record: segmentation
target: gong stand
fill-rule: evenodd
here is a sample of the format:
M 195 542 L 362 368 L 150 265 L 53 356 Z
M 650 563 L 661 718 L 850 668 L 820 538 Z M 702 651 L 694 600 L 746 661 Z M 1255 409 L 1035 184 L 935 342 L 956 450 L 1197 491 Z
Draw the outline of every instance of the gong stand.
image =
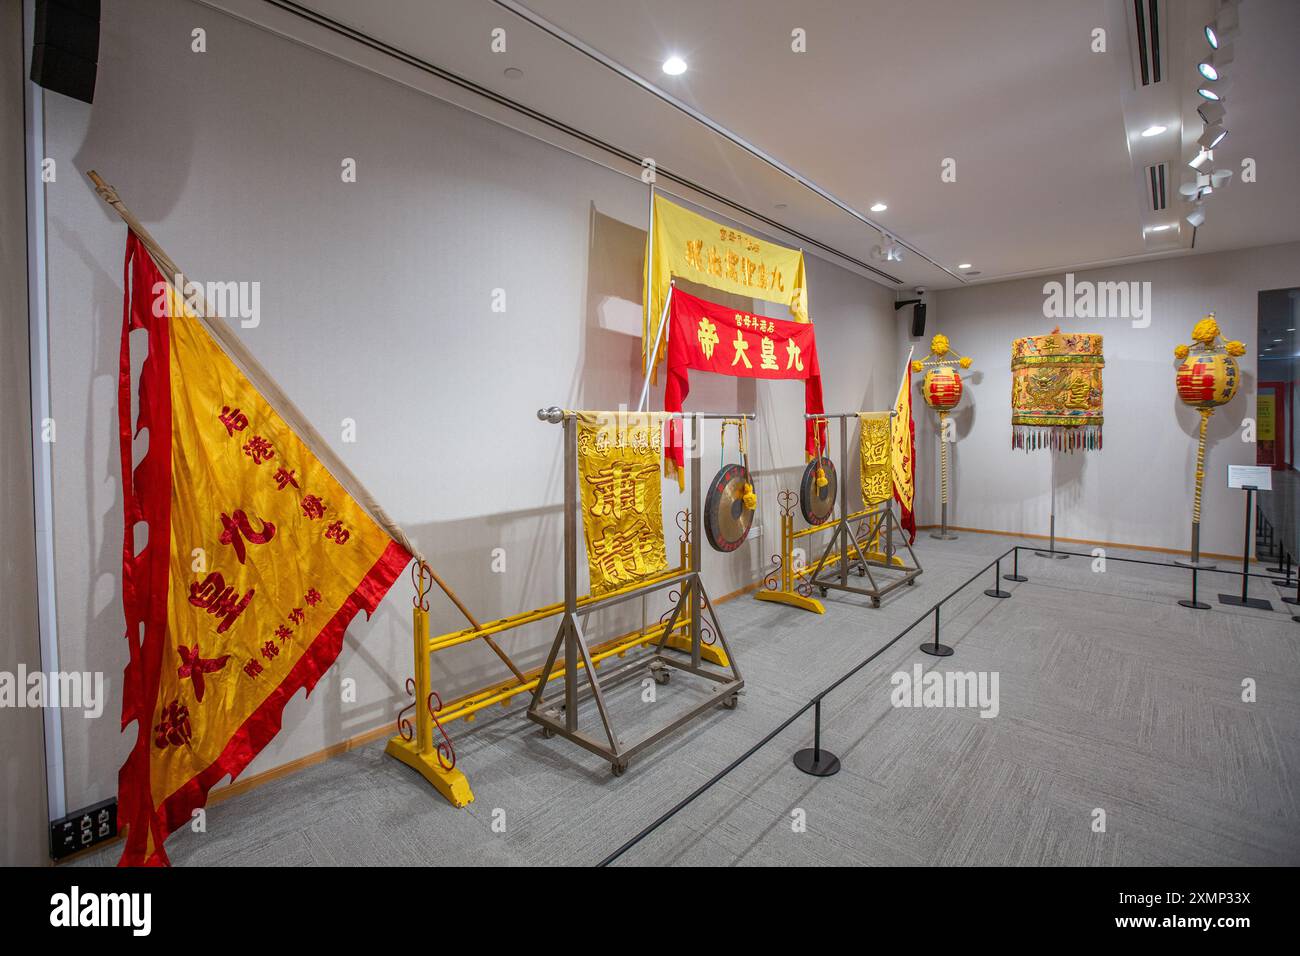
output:
M 551 407 L 537 411 L 540 420 L 563 425 L 564 463 L 564 609 L 562 619 L 527 710 L 527 718 L 542 726 L 545 736 L 559 735 L 610 761 L 614 776 L 622 775 L 633 755 L 659 741 L 693 718 L 717 705 L 734 708 L 744 682 L 701 578 L 701 465 L 698 446 L 701 421 L 728 418 L 756 419 L 756 415 L 683 413 L 682 417 L 691 419 L 692 442 L 697 445 L 690 464 L 691 506 L 688 519 L 689 559 L 683 572 L 580 604 L 582 618 L 600 609 L 676 586 L 678 596 L 653 654 L 597 674 L 579 614 L 578 581 L 578 515 L 577 412 Z M 662 684 L 668 683 L 670 669 L 680 670 L 716 683 L 708 696 L 648 735 L 630 743 L 618 735 L 605 698 L 605 689 L 643 674 Z M 702 616 L 705 610 L 729 663 L 729 672 L 704 666 L 701 659 Z M 665 641 L 684 613 L 689 621 L 690 661 L 665 653 Z M 599 737 L 579 729 L 580 703 L 593 699 L 603 728 Z M 548 698 L 545 690 L 561 653 L 563 657 L 563 693 Z
M 836 502 L 837 516 L 832 534 L 820 559 L 808 579 L 809 584 L 819 588 L 823 597 L 831 588 L 868 596 L 874 608 L 878 608 L 882 597 L 900 586 L 911 585 L 923 570 L 893 510 L 893 495 L 862 520 L 871 522 L 865 536 L 867 541 L 881 540 L 883 561 L 872 560 L 849 519 L 846 505 L 848 498 L 848 419 L 858 420 L 859 412 L 830 414 L 806 414 L 805 419 L 840 419 L 839 488 Z M 896 549 L 894 540 L 896 530 L 912 563 L 894 564 Z M 902 573 L 900 577 L 879 584 L 873 568 Z M 848 582 L 850 566 L 866 578 L 869 586 L 852 585 Z M 836 568 L 823 576 L 824 567 L 837 545 L 839 555 Z M 856 555 L 856 562 L 849 561 L 850 551 Z M 891 410 L 890 419 L 897 413 Z

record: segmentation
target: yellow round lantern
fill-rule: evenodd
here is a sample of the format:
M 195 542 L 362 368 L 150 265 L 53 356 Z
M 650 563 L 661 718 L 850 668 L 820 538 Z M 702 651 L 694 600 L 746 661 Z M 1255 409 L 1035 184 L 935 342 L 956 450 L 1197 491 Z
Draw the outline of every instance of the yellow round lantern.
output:
M 1199 411 L 1200 415 L 1197 455 L 1195 467 L 1190 565 L 1200 565 L 1199 539 L 1208 420 L 1215 409 L 1230 402 L 1237 392 L 1240 384 L 1240 372 L 1236 359 L 1246 353 L 1246 347 L 1241 341 L 1223 340 L 1213 312 L 1195 324 L 1192 334 L 1193 343 L 1176 345 L 1174 354 L 1179 363 L 1175 379 L 1176 389 L 1181 401 Z

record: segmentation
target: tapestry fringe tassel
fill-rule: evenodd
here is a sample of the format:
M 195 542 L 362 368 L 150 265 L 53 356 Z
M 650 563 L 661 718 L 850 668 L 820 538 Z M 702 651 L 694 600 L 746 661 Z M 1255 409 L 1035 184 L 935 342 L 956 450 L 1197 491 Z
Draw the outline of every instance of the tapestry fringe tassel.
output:
M 1069 427 L 1057 426 L 1045 426 L 1013 425 L 1012 440 L 1012 448 L 1028 451 L 1043 449 L 1069 453 L 1076 451 L 1098 450 L 1102 448 L 1102 425 L 1085 425 Z

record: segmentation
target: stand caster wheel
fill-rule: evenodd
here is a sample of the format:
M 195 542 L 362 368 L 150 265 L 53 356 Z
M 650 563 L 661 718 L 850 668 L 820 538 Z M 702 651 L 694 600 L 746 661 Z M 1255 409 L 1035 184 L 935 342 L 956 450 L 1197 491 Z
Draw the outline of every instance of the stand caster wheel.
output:
M 614 777 L 619 777 L 623 776 L 627 768 L 627 764 L 624 762 L 613 762 L 611 765 L 611 771 Z
M 864 577 L 866 573 L 865 567 L 860 567 L 855 570 L 858 577 Z
M 722 706 L 727 709 L 736 709 L 738 705 L 738 694 L 733 694 L 722 701 Z
M 670 670 L 665 667 L 651 669 L 651 675 L 657 685 L 665 685 L 670 682 L 671 674 Z
M 556 736 L 554 731 L 546 727 L 542 727 L 542 735 L 544 739 L 550 739 Z
M 819 587 L 819 592 L 821 597 L 826 597 L 828 593 L 828 589 L 824 587 Z
M 912 578 L 907 581 L 907 586 L 915 586 L 916 582 L 916 578 Z
M 871 598 L 871 605 L 873 609 L 877 609 L 881 606 L 881 602 L 879 598 Z

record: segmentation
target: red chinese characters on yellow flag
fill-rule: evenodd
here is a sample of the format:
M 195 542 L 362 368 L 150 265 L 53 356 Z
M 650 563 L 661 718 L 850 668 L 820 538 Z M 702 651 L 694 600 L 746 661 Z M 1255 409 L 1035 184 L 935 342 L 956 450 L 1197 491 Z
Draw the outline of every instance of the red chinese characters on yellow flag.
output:
M 166 836 L 186 824 L 221 778 L 238 775 L 279 731 L 284 707 L 297 692 L 311 689 L 338 656 L 347 626 L 358 611 L 372 612 L 411 557 L 346 492 L 224 353 L 159 270 L 136 235 L 128 233 L 119 386 L 119 426 L 124 496 L 123 597 L 130 657 L 124 677 L 123 728 L 136 723 L 137 740 L 119 776 L 119 819 L 127 831 L 121 865 L 166 865 Z M 147 329 L 148 353 L 139 375 L 139 417 L 133 429 L 130 332 Z M 147 433 L 147 451 L 133 469 L 133 438 Z

